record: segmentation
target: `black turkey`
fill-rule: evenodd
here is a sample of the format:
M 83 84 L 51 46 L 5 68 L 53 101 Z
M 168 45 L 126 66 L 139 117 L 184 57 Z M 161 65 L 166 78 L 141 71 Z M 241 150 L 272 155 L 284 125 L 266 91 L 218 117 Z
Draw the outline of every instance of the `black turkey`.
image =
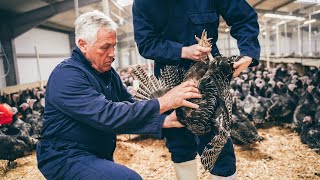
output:
M 266 108 L 263 106 L 258 98 L 253 96 L 249 94 L 242 102 L 240 100 L 239 107 L 240 108 L 242 108 L 244 112 L 250 120 L 255 122 L 256 124 L 260 124 L 264 122 L 265 122 Z
M 24 122 L 15 116 L 13 118 L 13 123 L 10 125 L 6 125 L 5 127 L 1 128 L 0 135 L 0 159 L 3 160 L 8 160 L 8 164 L 7 165 L 9 169 L 10 169 L 14 168 L 16 164 L 14 160 L 22 157 L 31 153 L 35 148 L 35 146 L 37 142 L 37 140 L 29 136 L 29 132 L 31 127 L 30 124 Z
M 272 104 L 267 112 L 267 117 L 270 121 L 270 119 L 274 119 L 278 121 L 287 122 L 292 122 L 292 117 L 297 106 L 299 99 L 295 93 L 293 92 L 294 86 L 296 85 L 290 84 L 287 93 L 284 95 L 274 96 L 272 99 L 274 103 Z
M 201 161 L 206 170 L 211 170 L 214 166 L 219 154 L 230 136 L 230 126 L 232 115 L 232 98 L 229 91 L 230 81 L 234 72 L 233 63 L 239 60 L 241 56 L 224 57 L 220 56 L 213 57 L 210 52 L 208 55 L 209 60 L 197 62 L 184 74 L 182 69 L 180 69 L 174 66 L 165 66 L 158 81 L 153 75 L 148 76 L 142 68 L 138 67 L 133 71 L 140 81 L 139 89 L 135 95 L 136 98 L 141 100 L 155 98 L 161 96 L 175 86 L 180 84 L 182 81 L 193 80 L 198 82 L 198 88 L 202 96 L 202 99 L 190 99 L 191 102 L 199 105 L 199 109 L 192 109 L 187 107 L 183 107 L 176 109 L 177 117 L 180 123 L 184 125 L 193 133 L 197 135 L 201 135 L 210 132 L 212 128 L 215 134 L 205 148 L 201 157 Z M 207 47 L 211 46 L 211 45 L 204 30 L 200 39 L 196 37 L 199 45 Z
M 237 106 L 234 101 L 233 105 L 232 112 L 231 135 L 232 139 L 235 144 L 252 144 L 258 141 L 259 142 L 265 139 L 259 135 L 256 128 L 252 123 L 242 111 L 242 110 L 237 108 Z
M 315 151 L 319 154 L 320 154 L 320 124 L 317 124 L 314 119 L 310 116 L 305 116 L 303 122 L 300 135 L 301 141 L 303 143 L 308 145 L 310 149 L 311 148 L 316 150 Z
M 0 132 L 0 159 L 3 160 L 8 160 L 8 162 L 7 166 L 11 169 L 15 167 L 15 163 L 14 160 L 23 157 L 28 154 L 34 150 L 34 147 L 31 146 L 26 143 L 18 137 L 4 134 Z
M 309 92 L 306 92 L 306 95 L 304 99 L 302 99 L 300 103 L 295 110 L 293 116 L 292 128 L 300 132 L 302 125 L 304 124 L 303 121 L 305 121 L 305 117 L 308 116 L 313 117 L 315 114 L 317 110 L 317 106 L 312 96 Z

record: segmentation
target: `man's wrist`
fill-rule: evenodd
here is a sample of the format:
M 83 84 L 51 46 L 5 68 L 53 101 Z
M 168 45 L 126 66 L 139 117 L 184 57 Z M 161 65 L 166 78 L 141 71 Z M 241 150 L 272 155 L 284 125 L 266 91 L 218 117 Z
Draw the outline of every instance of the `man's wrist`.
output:
M 186 50 L 187 47 L 182 47 L 181 52 L 181 58 L 182 58 L 186 59 L 187 57 L 186 52 L 187 48 Z
M 253 64 L 254 61 L 252 57 L 244 55 L 243 58 L 246 60 L 250 60 L 250 64 L 249 65 Z
M 158 99 L 159 105 L 160 111 L 159 109 L 160 114 L 161 114 L 169 110 L 170 108 L 169 109 L 165 99 L 163 97 L 159 97 Z

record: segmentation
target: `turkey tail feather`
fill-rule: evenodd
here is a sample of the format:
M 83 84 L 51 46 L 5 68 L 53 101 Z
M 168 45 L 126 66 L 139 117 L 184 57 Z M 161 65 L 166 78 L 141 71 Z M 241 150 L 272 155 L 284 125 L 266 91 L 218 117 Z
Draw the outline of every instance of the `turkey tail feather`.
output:
M 148 75 L 145 70 L 138 65 L 133 71 L 133 74 L 138 78 L 139 82 L 139 88 L 134 95 L 136 99 L 143 100 L 148 100 L 150 99 L 159 97 L 159 95 L 163 95 L 163 91 L 165 94 L 168 90 L 172 89 L 167 84 L 173 81 L 169 79 L 173 76 L 169 73 L 160 74 L 162 78 L 159 80 L 152 74 L 153 75 Z

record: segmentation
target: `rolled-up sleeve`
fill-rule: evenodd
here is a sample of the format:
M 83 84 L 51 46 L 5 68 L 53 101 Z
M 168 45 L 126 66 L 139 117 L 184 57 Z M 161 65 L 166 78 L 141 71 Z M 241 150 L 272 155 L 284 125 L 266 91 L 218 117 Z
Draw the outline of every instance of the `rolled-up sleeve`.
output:
M 258 16 L 254 9 L 244 0 L 226 0 L 222 1 L 218 1 L 218 10 L 221 15 L 225 20 L 227 24 L 231 27 L 231 36 L 235 38 L 237 42 L 241 55 L 245 55 L 253 58 L 253 63 L 249 66 L 254 66 L 259 63 L 260 55 L 260 47 L 258 39 L 259 31 Z
M 102 131 L 116 133 L 152 134 L 158 137 L 161 137 L 162 126 L 165 116 L 159 116 L 159 111 L 160 109 L 158 100 L 154 99 L 149 101 L 131 102 L 126 101 L 122 102 L 113 102 L 107 99 L 103 94 L 99 93 L 91 86 L 89 81 L 82 71 L 74 67 L 61 67 L 59 70 L 55 71 L 50 80 L 49 89 L 54 89 L 47 97 L 48 101 L 54 106 L 65 114 L 82 123 Z

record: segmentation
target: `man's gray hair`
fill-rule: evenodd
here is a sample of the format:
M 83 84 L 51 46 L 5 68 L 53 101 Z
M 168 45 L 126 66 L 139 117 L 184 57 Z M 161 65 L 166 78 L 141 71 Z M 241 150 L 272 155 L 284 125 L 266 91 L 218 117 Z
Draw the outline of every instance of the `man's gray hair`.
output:
M 78 40 L 81 39 L 85 40 L 87 43 L 91 45 L 96 41 L 97 35 L 98 30 L 101 28 L 108 30 L 110 32 L 115 32 L 118 26 L 117 25 L 112 19 L 103 13 L 97 10 L 92 11 L 84 13 L 77 18 L 74 23 L 75 25 L 75 42 L 78 47 Z

